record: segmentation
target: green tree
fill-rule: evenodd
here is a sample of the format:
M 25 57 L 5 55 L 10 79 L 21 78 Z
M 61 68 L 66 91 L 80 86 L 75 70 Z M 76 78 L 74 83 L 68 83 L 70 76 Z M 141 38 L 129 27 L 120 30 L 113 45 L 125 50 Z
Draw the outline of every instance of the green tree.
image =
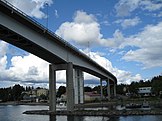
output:
M 47 100 L 47 96 L 43 94 L 41 94 L 40 97 L 41 99 L 46 100 Z
M 60 86 L 58 89 L 56 96 L 58 97 L 62 97 L 60 96 L 66 92 L 66 87 L 64 86 Z
M 95 91 L 100 94 L 100 89 L 101 91 L 100 86 L 96 86 L 91 90 L 94 91 Z
M 139 83 L 138 82 L 134 82 L 134 81 L 129 85 L 129 89 L 130 93 L 137 94 L 138 93 Z
M 116 90 L 117 94 L 125 95 L 123 94 L 125 94 L 124 89 L 127 85 L 123 84 L 119 84 L 119 86 L 118 84 Z
M 84 88 L 84 92 L 91 92 L 92 90 L 92 88 L 87 86 L 85 87 Z
M 151 80 L 152 84 L 152 91 L 157 95 L 159 95 L 159 92 L 162 91 L 162 76 L 159 76 L 155 77 Z
M 12 94 L 15 101 L 21 100 L 20 99 L 20 98 L 22 91 L 26 90 L 22 87 L 24 86 L 20 86 L 18 83 L 18 85 L 14 85 L 12 89 Z

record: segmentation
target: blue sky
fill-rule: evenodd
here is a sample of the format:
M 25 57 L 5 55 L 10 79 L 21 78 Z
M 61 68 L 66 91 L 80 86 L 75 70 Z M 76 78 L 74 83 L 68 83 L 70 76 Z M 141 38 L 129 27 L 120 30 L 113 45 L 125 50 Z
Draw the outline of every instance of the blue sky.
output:
M 14 0 L 6 0 L 46 27 L 60 36 L 86 54 L 114 74 L 118 79 L 118 83 L 124 83 L 128 84 L 134 81 L 146 80 L 158 75 L 162 74 L 162 53 L 161 55 L 162 47 L 162 0 L 76 0 L 72 0 L 68 1 L 64 0 L 20 0 L 22 1 Z M 12 85 L 16 83 L 27 85 L 41 86 L 48 87 L 48 63 L 27 52 L 8 44 L 0 40 L 0 63 L 1 73 L 0 77 L 1 85 L 0 87 Z M 93 80 L 85 83 L 92 86 L 99 83 L 97 78 L 87 74 L 85 74 L 85 80 Z M 58 80 L 57 84 L 60 85 L 65 84 L 64 72 L 58 72 Z M 23 63 L 26 65 L 22 68 Z

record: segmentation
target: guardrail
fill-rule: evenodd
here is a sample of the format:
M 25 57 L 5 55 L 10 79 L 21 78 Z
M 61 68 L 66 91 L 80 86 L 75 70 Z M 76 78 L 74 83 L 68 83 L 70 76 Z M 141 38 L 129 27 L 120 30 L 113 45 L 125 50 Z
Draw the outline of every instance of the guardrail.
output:
M 1 1 L 3 2 L 15 10 L 16 10 L 16 12 L 20 13 L 20 14 L 24 16 L 22 17 L 28 18 L 26 19 L 31 20 L 29 21 L 33 23 L 31 24 L 34 24 L 40 28 L 45 32 L 46 32 L 52 36 L 56 38 L 57 38 L 57 40 L 62 42 L 62 44 L 63 42 L 65 46 L 67 46 L 80 53 L 84 55 L 82 56 L 85 56 L 91 60 L 91 58 L 90 58 L 78 49 L 62 38 L 53 32 L 43 25 L 38 22 L 28 15 L 13 5 L 7 1 L 5 0 L 0 0 Z

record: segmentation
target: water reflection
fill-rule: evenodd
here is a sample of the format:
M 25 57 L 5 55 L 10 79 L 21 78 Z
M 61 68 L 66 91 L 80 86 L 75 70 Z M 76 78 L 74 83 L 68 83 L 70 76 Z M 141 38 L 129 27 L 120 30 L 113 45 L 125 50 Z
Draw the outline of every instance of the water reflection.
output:
M 48 110 L 48 106 L 38 106 L 20 105 L 11 105 L 3 106 L 5 105 L 0 105 L 0 121 L 162 121 L 162 115 L 152 115 L 134 116 L 127 116 L 111 117 L 93 116 L 57 116 L 50 116 L 50 117 L 47 115 L 31 115 L 21 114 L 27 110 Z
M 49 121 L 56 121 L 56 116 L 52 115 L 49 116 Z
M 68 119 L 65 121 L 85 121 L 83 116 L 67 116 L 63 118 L 66 118 L 62 120 Z M 57 119 L 58 118 L 59 121 L 59 118 L 63 117 L 61 116 L 57 116 L 57 117 L 56 119 L 56 116 L 52 115 L 49 116 L 49 121 L 57 121 Z M 61 120 L 61 119 L 60 118 L 60 120 Z
M 67 121 L 84 121 L 84 120 L 83 116 L 67 116 Z
M 114 118 L 110 119 L 109 117 L 104 117 L 100 116 L 96 117 L 92 116 L 58 116 L 50 115 L 49 120 L 50 121 L 119 121 L 119 118 Z

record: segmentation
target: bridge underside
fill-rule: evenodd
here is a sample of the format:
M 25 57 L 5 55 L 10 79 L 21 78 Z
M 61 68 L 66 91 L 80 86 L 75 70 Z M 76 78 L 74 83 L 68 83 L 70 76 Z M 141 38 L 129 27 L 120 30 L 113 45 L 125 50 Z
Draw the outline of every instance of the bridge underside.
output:
M 56 55 L 52 53 L 51 53 L 45 49 L 41 47 L 20 35 L 1 25 L 0 26 L 0 39 L 7 42 L 8 43 L 9 43 L 24 50 L 33 54 L 41 58 L 50 63 L 57 64 L 63 64 L 67 63 L 67 62 L 60 58 Z M 100 74 L 95 72 L 96 71 L 89 69 L 91 68 L 82 67 L 78 65 L 74 65 L 74 68 L 82 70 L 84 72 L 85 72 L 89 73 L 95 76 L 100 78 L 107 79 L 107 77 L 104 77 L 104 76 Z M 114 81 L 110 79 L 110 83 L 114 83 Z
M 29 52 L 45 60 L 50 63 L 54 64 L 55 65 L 55 69 L 50 70 L 52 76 L 50 76 L 50 92 L 51 96 L 50 99 L 52 100 L 50 104 L 50 110 L 54 111 L 55 109 L 55 96 L 53 96 L 57 93 L 53 89 L 56 88 L 55 82 L 56 84 L 55 75 L 56 74 L 54 74 L 56 70 L 65 70 L 67 69 L 63 66 L 60 65 L 67 65 L 69 64 L 57 56 L 53 54 L 39 46 L 33 43 L 27 39 L 16 33 L 1 25 L 0 26 L 0 39 L 5 41 L 13 45 Z M 83 76 L 77 77 L 76 69 L 77 70 L 82 72 L 91 72 L 91 74 L 101 78 L 102 81 L 106 81 L 108 79 L 97 73 L 93 70 L 91 70 L 87 68 L 81 67 L 78 65 L 73 65 L 73 67 L 71 68 L 75 69 L 74 77 L 69 79 L 66 80 L 68 80 L 67 83 L 68 87 L 67 90 L 68 94 L 69 92 L 68 97 L 72 97 L 72 95 L 74 95 L 73 98 L 69 99 L 68 100 L 68 110 L 73 110 L 74 108 L 74 104 L 83 103 L 84 103 L 84 96 L 83 91 L 84 85 L 83 85 L 84 81 L 82 77 Z M 109 79 L 108 85 L 114 85 L 114 81 L 110 80 Z M 109 94 L 110 96 L 110 87 L 107 88 Z M 74 87 L 71 87 L 71 83 L 73 83 L 74 83 Z M 101 98 L 103 98 L 102 94 L 102 90 L 101 93 Z M 101 91 L 102 89 L 102 82 L 101 84 Z M 81 81 L 77 81 L 78 78 Z M 69 74 L 66 75 L 69 77 Z M 70 84 L 69 85 L 69 80 L 70 80 Z M 72 82 L 71 81 L 72 79 L 74 81 Z M 69 72 L 69 71 L 70 70 L 66 71 Z M 80 75 L 82 75 L 81 73 Z M 82 86 L 80 86 L 81 84 Z M 108 98 L 110 98 L 109 96 Z M 58 67 L 60 68 L 57 68 Z
M 8 43 L 9 43 L 24 50 L 33 54 L 45 60 L 50 63 L 58 64 L 62 63 L 66 63 L 66 62 L 57 56 L 52 53 L 51 53 L 45 49 L 33 43 L 27 39 L 16 33 L 5 27 L 1 25 L 0 26 L 0 39 L 7 42 Z
M 83 84 L 82 71 L 86 72 L 100 78 L 101 86 L 102 89 L 102 81 L 106 81 L 108 86 L 107 88 L 109 97 L 110 99 L 110 86 L 111 84 L 116 85 L 117 81 L 116 77 L 107 70 L 101 66 L 84 54 L 67 42 L 49 30 L 48 30 L 38 23 L 36 22 L 26 15 L 19 10 L 19 12 L 17 9 L 13 8 L 13 6 L 6 2 L 0 1 L 0 39 L 5 41 L 20 48 L 29 52 L 39 57 L 52 64 L 49 69 L 50 69 L 49 74 L 50 101 L 50 109 L 54 111 L 55 111 L 55 104 L 52 104 L 53 102 L 55 103 L 56 99 L 55 97 L 56 77 L 55 73 L 56 71 L 61 69 L 66 70 L 66 75 L 67 81 L 66 79 L 67 87 L 67 109 L 69 110 L 73 110 L 74 108 L 74 103 L 82 103 L 83 101 L 83 95 L 82 93 L 83 89 Z M 76 89 L 77 87 L 78 92 L 74 93 L 74 84 Z M 78 72 L 73 73 L 73 70 L 78 70 Z M 79 85 L 82 86 L 82 88 L 79 88 Z M 74 99 L 75 97 L 76 101 Z M 102 96 L 102 91 L 101 94 Z

